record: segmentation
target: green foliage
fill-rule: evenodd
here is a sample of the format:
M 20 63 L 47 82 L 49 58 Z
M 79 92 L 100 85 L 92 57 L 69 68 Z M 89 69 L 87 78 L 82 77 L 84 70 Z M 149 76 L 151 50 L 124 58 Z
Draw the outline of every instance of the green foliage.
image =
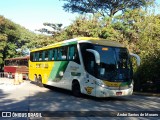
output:
M 131 52 L 138 54 L 141 58 L 141 66 L 137 69 L 133 60 L 134 64 L 135 77 L 134 78 L 136 87 L 137 86 L 142 86 L 140 85 L 148 82 L 146 81 L 152 81 L 154 82 L 159 79 L 160 67 L 160 39 L 159 41 L 160 35 L 160 15 L 150 14 L 146 12 L 141 9 L 135 9 L 133 10 L 128 10 L 122 14 L 112 17 L 102 17 L 98 15 L 92 16 L 81 16 L 78 18 L 58 36 L 56 37 L 59 41 L 61 37 L 63 41 L 64 40 L 63 38 L 71 38 L 79 36 L 100 37 L 109 40 L 117 41 L 125 45 L 129 50 Z M 134 87 L 137 89 L 139 88 Z
M 62 24 L 58 24 L 48 23 L 43 23 L 44 26 L 47 26 L 52 28 L 52 30 L 50 30 L 46 28 L 42 28 L 36 31 L 42 32 L 40 33 L 45 33 L 50 34 L 55 37 L 56 36 L 60 34 L 62 30 Z
M 148 7 L 146 6 L 151 5 L 153 4 L 155 0 L 64 0 L 62 1 L 66 1 L 63 7 L 64 9 L 64 10 L 72 12 L 77 12 L 81 14 L 86 13 L 93 13 L 91 14 L 99 13 L 103 16 L 107 16 L 105 15 L 112 17 L 110 16 L 114 16 L 117 12 L 122 11 L 122 12 L 126 10 L 127 9 L 134 9 L 144 7 Z
M 77 18 L 70 26 L 65 29 L 65 32 L 67 32 L 67 35 L 71 37 L 80 36 L 86 36 L 90 37 L 90 36 L 94 37 L 98 37 L 98 35 L 99 35 L 101 31 L 100 30 L 101 26 L 99 25 L 101 25 L 99 19 L 98 20 L 97 16 L 91 17 L 90 15 L 89 17 L 85 16 L 81 16 Z
M 1 47 L 0 52 L 0 64 L 2 65 L 3 63 L 4 58 L 9 57 L 13 57 L 15 55 L 16 51 L 16 50 L 18 43 L 17 39 L 19 39 L 20 35 L 18 30 L 16 28 L 15 24 L 9 20 L 6 19 L 2 16 L 0 16 L 0 43 Z M 0 68 L 1 70 L 2 66 L 0 66 Z
M 47 45 L 52 44 L 55 42 L 53 38 L 50 36 L 41 35 L 37 35 L 27 44 L 27 48 L 31 49 L 29 50 L 42 47 Z
M 0 16 L 0 72 L 3 68 L 4 60 L 5 58 L 9 58 L 26 55 L 29 53 L 29 49 L 31 49 L 36 47 L 40 47 L 50 44 L 48 43 L 52 43 L 53 40 L 48 36 L 47 37 L 43 35 L 36 35 L 35 33 L 31 32 L 23 27 L 19 25 L 14 23 L 11 21 L 7 19 L 2 16 Z
M 16 53 L 16 49 L 20 49 L 22 46 L 27 45 L 25 44 L 30 42 L 30 41 L 35 35 L 19 25 L 14 23 L 11 21 L 7 19 L 2 16 L 0 16 L 0 27 L 1 29 L 0 34 L 0 38 L 1 42 L 0 44 L 3 44 L 3 48 L 1 49 L 3 54 L 3 59 L 10 57 L 14 57 L 18 54 L 14 54 Z M 11 52 L 8 51 L 13 51 Z
M 159 88 L 160 82 L 160 68 L 159 70 L 160 64 L 160 51 L 159 49 L 155 49 L 152 53 L 150 53 L 146 56 L 144 56 L 143 61 L 141 65 L 136 72 L 134 77 L 135 81 L 135 90 L 149 91 L 151 92 L 155 91 L 156 92 L 160 92 L 160 86 Z

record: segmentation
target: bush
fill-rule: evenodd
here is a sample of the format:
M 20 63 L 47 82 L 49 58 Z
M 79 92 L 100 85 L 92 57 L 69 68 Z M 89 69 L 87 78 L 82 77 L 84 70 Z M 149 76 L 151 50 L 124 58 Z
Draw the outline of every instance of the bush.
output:
M 142 59 L 143 63 L 141 65 L 137 70 L 134 76 L 135 84 L 135 90 L 138 91 L 142 91 L 149 92 L 147 91 L 154 92 L 160 92 L 160 50 L 155 50 L 154 52 L 149 54 L 149 55 Z

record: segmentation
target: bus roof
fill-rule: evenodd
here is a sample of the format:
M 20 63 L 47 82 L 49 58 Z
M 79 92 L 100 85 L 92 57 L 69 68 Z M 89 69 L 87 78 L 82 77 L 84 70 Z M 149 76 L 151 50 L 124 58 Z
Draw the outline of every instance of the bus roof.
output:
M 91 43 L 101 45 L 107 46 L 120 47 L 125 47 L 125 46 L 119 43 L 114 41 L 110 41 L 105 39 L 100 38 L 88 37 L 80 37 L 72 39 L 61 41 L 63 42 L 58 42 L 44 47 L 35 49 L 30 51 L 33 52 L 41 50 L 49 49 L 55 47 L 53 48 L 61 46 L 76 44 L 79 43 Z
M 4 60 L 18 60 L 25 59 L 29 59 L 30 56 L 23 56 L 25 57 L 21 57 L 11 58 L 7 58 Z
M 79 37 L 81 38 L 77 38 L 78 42 L 81 43 L 87 43 L 88 42 L 89 43 L 93 43 L 94 44 L 107 46 L 120 47 L 126 47 L 124 45 L 117 42 L 116 41 L 112 41 L 100 38 L 84 37 Z

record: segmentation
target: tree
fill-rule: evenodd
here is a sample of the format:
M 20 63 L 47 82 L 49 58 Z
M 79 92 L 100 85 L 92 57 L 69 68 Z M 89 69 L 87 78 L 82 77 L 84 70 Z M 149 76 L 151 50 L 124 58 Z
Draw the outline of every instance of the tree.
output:
M 53 36 L 56 36 L 60 34 L 63 29 L 62 26 L 62 24 L 58 24 L 48 23 L 43 23 L 43 25 L 49 27 L 53 29 L 51 30 L 50 30 L 46 28 L 42 28 L 36 31 L 42 32 L 40 33 L 45 33 L 49 34 Z
M 16 53 L 16 49 L 18 45 L 18 40 L 20 36 L 19 31 L 17 31 L 15 24 L 14 24 L 9 20 L 6 19 L 2 16 L 0 16 L 0 46 L 1 44 L 0 53 L 0 70 L 1 70 L 3 66 L 3 62 L 6 57 L 13 57 Z
M 90 17 L 85 16 L 81 16 L 75 19 L 77 20 L 73 21 L 73 23 L 65 29 L 65 31 L 70 38 L 76 37 L 79 36 L 94 37 L 99 37 L 99 35 L 101 31 L 101 22 L 99 20 L 99 16 L 95 16 L 97 15 L 93 16 L 88 16 Z
M 81 14 L 86 13 L 93 13 L 91 14 L 99 13 L 103 16 L 107 16 L 105 15 L 111 16 L 109 17 L 116 15 L 114 14 L 120 11 L 124 11 L 128 9 L 133 9 L 143 7 L 145 7 L 154 3 L 155 0 L 64 0 L 62 1 L 67 1 L 65 2 L 63 7 L 65 11 L 72 12 L 74 13 L 77 12 Z
M 9 58 L 20 56 L 26 55 L 27 49 L 29 47 L 29 43 L 33 40 L 33 41 L 37 41 L 39 40 L 34 33 L 32 33 L 28 30 L 21 26 L 9 20 L 2 16 L 0 16 L 0 71 L 2 71 L 4 62 L 4 59 Z M 32 45 L 33 47 L 33 44 Z

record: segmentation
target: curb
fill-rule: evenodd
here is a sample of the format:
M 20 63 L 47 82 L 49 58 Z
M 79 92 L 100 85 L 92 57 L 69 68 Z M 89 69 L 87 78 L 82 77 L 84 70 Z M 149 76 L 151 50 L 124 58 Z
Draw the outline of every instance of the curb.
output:
M 138 95 L 149 96 L 153 96 L 160 97 L 160 94 L 158 93 L 149 93 L 137 92 L 133 92 L 133 95 Z

